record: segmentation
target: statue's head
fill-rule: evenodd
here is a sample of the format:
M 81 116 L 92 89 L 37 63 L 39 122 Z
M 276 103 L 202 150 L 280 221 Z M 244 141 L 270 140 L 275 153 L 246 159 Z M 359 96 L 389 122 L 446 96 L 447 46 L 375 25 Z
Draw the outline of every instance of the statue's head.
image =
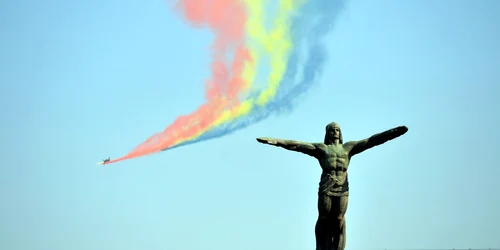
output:
M 324 143 L 327 144 L 333 144 L 336 139 L 338 139 L 340 144 L 344 143 L 343 142 L 342 133 L 340 127 L 337 123 L 333 122 L 332 122 L 328 124 L 325 129 L 326 130 L 325 133 Z

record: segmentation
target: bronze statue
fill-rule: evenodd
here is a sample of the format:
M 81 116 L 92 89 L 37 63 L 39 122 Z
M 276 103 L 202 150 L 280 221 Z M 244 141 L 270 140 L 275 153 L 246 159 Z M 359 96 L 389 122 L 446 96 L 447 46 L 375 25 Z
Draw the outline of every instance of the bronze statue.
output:
M 405 126 L 400 126 L 372 136 L 366 139 L 358 141 L 350 141 L 343 144 L 342 131 L 337 123 L 332 122 L 326 126 L 326 131 L 323 143 L 312 143 L 289 140 L 284 140 L 272 138 L 257 138 L 258 142 L 271 145 L 276 146 L 306 154 L 316 158 L 319 162 L 322 169 L 321 179 L 319 183 L 318 200 L 318 212 L 319 214 L 315 229 L 316 241 L 316 250 L 344 250 L 346 242 L 346 224 L 344 216 L 347 210 L 349 190 L 348 177 L 347 171 L 351 157 L 375 146 L 377 146 L 405 134 L 409 129 Z

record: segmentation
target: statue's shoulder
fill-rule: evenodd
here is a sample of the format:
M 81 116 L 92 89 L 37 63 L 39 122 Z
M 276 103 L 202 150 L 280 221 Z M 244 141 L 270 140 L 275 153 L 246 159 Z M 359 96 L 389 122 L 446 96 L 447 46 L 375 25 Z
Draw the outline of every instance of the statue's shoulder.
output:
M 323 143 L 312 143 L 316 148 L 322 151 L 326 150 L 327 149 L 327 145 Z
M 342 144 L 342 145 L 344 149 L 345 150 L 349 151 L 355 146 L 356 142 L 354 141 L 349 141 L 347 142 Z

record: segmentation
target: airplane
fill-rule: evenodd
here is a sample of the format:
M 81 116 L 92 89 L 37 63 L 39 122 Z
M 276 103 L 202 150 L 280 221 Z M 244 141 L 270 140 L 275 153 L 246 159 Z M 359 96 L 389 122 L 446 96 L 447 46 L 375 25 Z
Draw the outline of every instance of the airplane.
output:
M 106 159 L 105 159 L 102 161 L 96 164 L 100 165 L 103 165 L 111 160 L 110 159 L 109 157 Z

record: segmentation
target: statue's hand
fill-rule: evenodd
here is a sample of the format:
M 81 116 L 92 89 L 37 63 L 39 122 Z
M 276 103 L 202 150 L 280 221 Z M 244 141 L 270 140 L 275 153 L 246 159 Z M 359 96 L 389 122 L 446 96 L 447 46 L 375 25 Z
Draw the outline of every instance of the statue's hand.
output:
M 277 143 L 277 141 L 269 138 L 257 138 L 257 141 L 261 143 L 273 145 L 276 145 Z
M 396 133 L 397 132 L 398 135 L 402 135 L 406 133 L 408 130 L 409 129 L 405 126 L 400 126 L 398 127 L 397 127 L 394 129 Z
M 398 128 L 399 132 L 400 130 L 402 134 L 406 133 L 408 130 L 409 129 L 405 126 L 399 126 Z

